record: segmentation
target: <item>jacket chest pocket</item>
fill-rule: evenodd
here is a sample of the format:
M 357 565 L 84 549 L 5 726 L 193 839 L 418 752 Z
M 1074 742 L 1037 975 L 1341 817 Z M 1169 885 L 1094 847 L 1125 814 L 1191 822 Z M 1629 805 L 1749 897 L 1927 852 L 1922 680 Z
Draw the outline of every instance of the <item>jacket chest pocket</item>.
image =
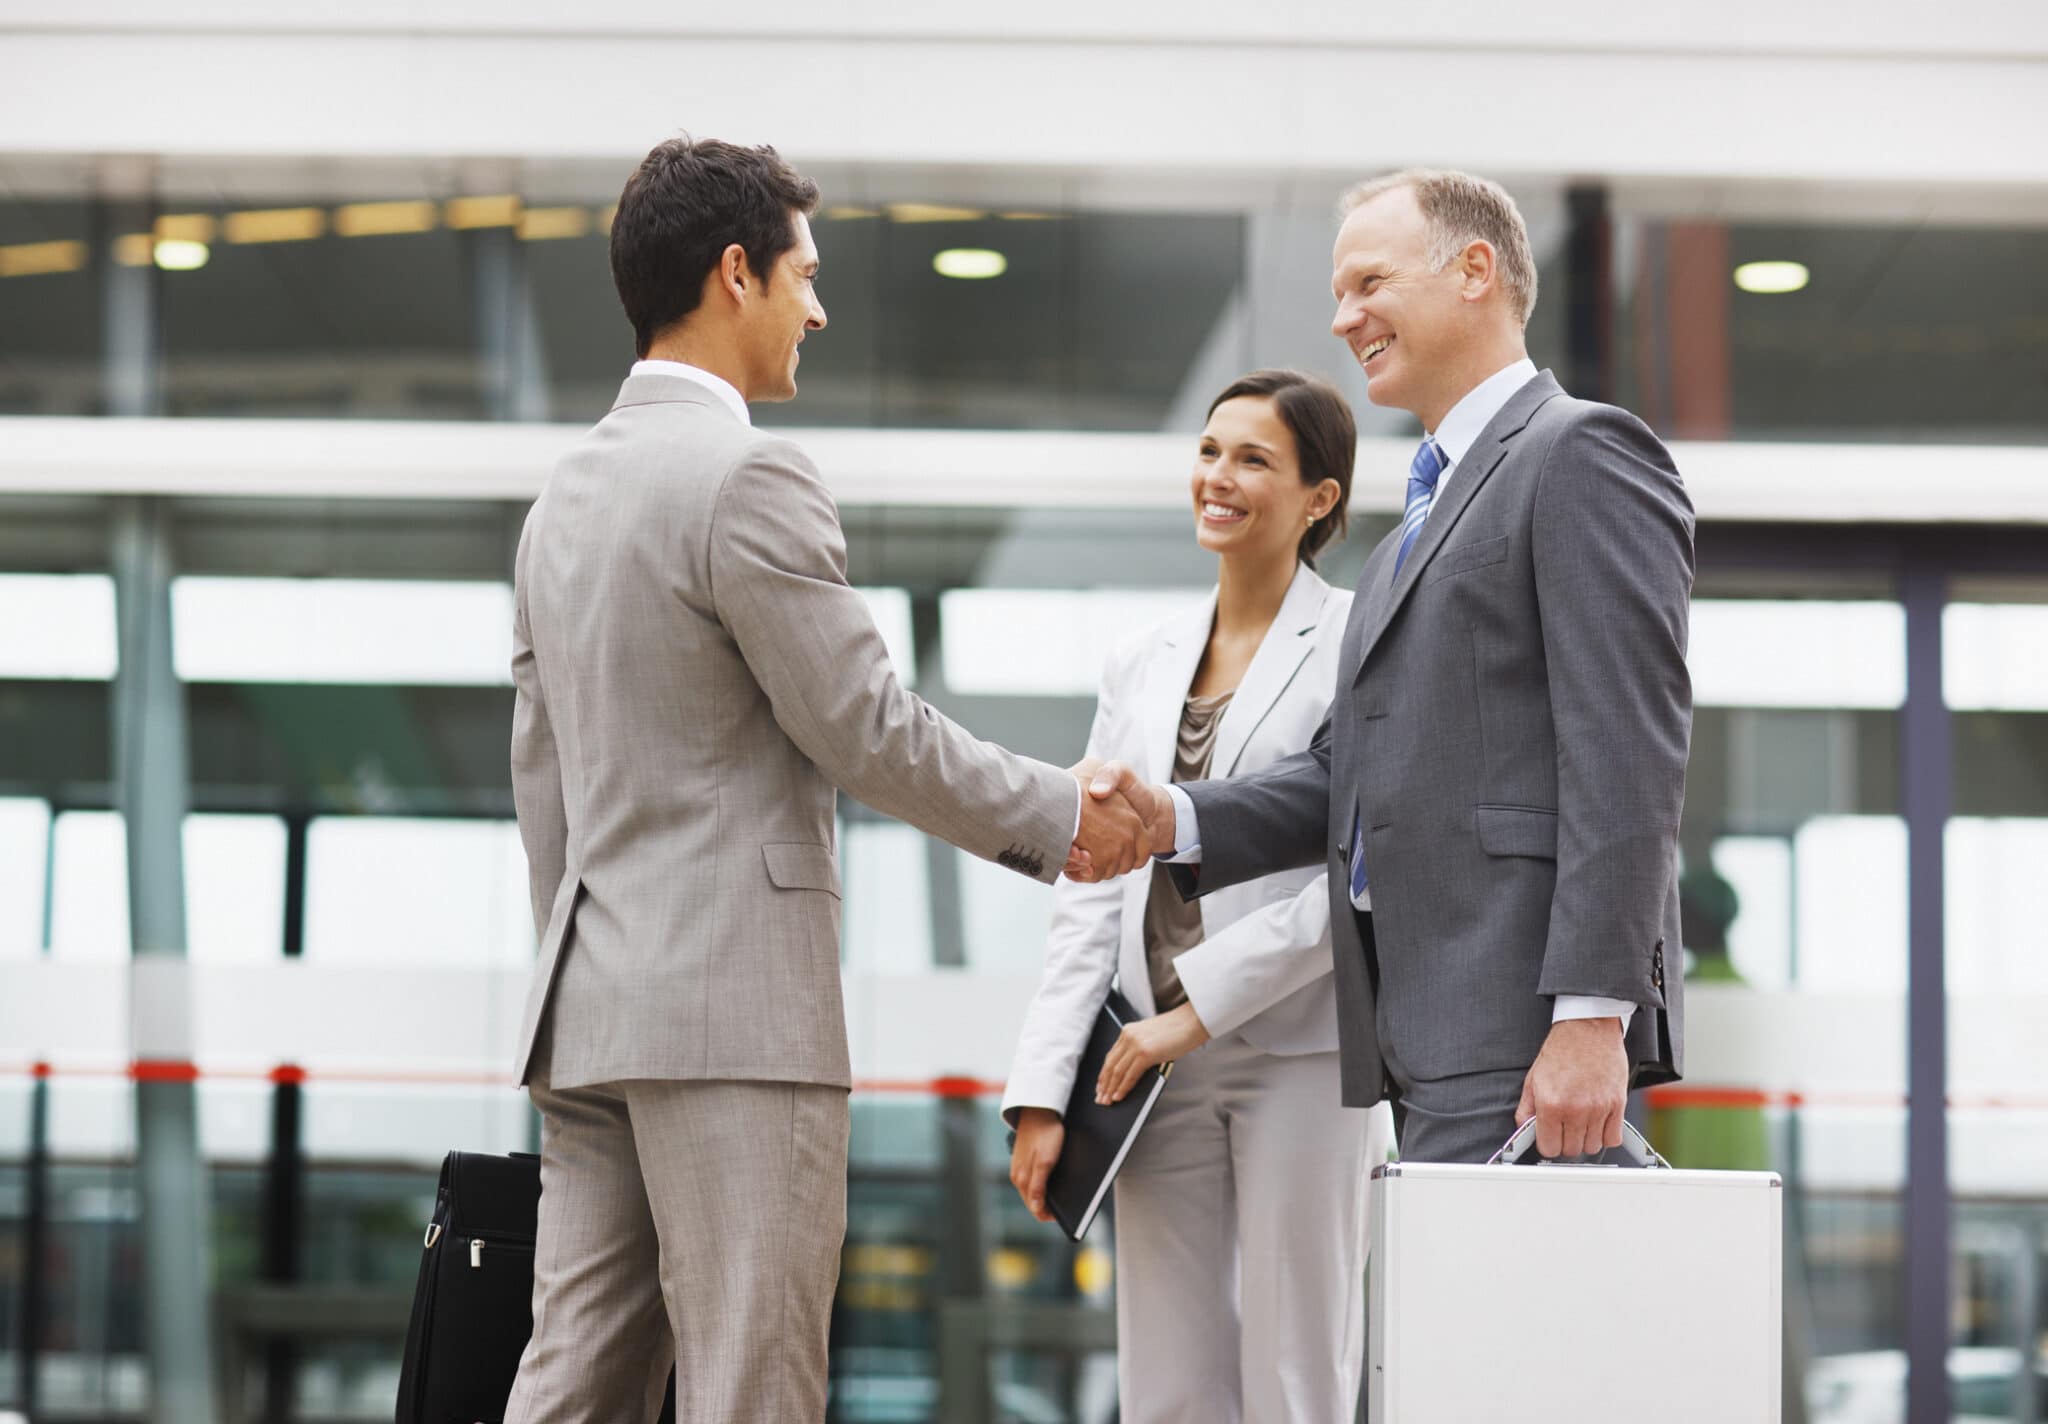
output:
M 1506 563 L 1510 549 L 1510 536 L 1501 536 L 1446 548 L 1433 558 L 1422 580 L 1424 586 L 1462 574 Z

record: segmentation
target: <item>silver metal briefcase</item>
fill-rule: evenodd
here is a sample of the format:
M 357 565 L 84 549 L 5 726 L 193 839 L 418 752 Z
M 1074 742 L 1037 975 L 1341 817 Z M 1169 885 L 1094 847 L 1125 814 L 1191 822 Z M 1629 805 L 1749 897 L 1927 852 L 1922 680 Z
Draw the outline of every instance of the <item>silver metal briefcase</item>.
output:
M 1782 1184 L 1776 1173 L 1672 1169 L 1629 1127 L 1626 1148 L 1643 1169 L 1594 1165 L 1515 1165 L 1534 1142 L 1532 1121 L 1486 1165 L 1395 1163 L 1375 1169 L 1369 1320 L 1368 1417 L 1376 1424 L 1539 1424 L 1654 1419 L 1663 1424 L 1777 1424 L 1781 1407 Z

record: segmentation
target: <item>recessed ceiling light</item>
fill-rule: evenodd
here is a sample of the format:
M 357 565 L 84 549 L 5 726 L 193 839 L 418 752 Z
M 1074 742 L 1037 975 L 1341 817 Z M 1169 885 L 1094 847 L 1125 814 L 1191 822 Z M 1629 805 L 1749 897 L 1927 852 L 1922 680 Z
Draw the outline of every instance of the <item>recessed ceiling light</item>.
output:
M 187 239 L 166 239 L 155 242 L 154 259 L 157 266 L 165 271 L 190 271 L 205 267 L 210 257 L 210 249 L 206 243 Z
M 956 248 L 939 251 L 933 258 L 933 270 L 943 277 L 967 280 L 990 279 L 1001 275 L 1007 270 L 1007 258 L 1000 252 L 988 249 Z
M 1750 262 L 1739 265 L 1734 272 L 1734 282 L 1743 291 L 1758 294 L 1780 294 L 1798 291 L 1806 287 L 1810 279 L 1809 269 L 1803 264 L 1792 261 L 1771 260 Z

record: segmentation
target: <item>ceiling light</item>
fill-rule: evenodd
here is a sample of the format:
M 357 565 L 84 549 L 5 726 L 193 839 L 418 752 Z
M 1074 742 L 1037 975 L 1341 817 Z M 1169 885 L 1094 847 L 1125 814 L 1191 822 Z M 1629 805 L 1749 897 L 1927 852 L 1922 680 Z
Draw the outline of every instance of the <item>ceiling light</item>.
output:
M 159 216 L 154 226 L 154 236 L 160 241 L 176 241 L 205 244 L 214 240 L 218 225 L 215 218 L 206 214 L 182 214 Z
M 160 268 L 167 271 L 190 271 L 205 267 L 210 257 L 210 249 L 206 243 L 187 239 L 164 239 L 156 242 L 154 248 L 154 262 Z
M 1007 270 L 1007 258 L 1000 252 L 987 249 L 968 248 L 944 249 L 933 257 L 933 270 L 943 277 L 967 280 L 987 279 L 1001 276 Z
M 334 210 L 334 230 L 343 237 L 421 233 L 431 231 L 439 224 L 436 205 L 427 201 L 390 201 L 344 205 Z
M 1735 284 L 1743 291 L 1758 294 L 1780 294 L 1798 291 L 1806 287 L 1810 279 L 1809 268 L 1795 261 L 1751 261 L 1740 265 L 1733 272 Z
M 1000 218 L 1007 221 L 1053 221 L 1059 218 L 1059 214 L 1048 212 L 1024 210 L 1015 210 L 998 213 Z
M 0 277 L 35 275 L 75 271 L 84 267 L 87 259 L 86 244 L 76 241 L 49 241 L 37 243 L 0 246 Z
M 154 263 L 154 240 L 149 233 L 138 232 L 118 236 L 112 246 L 113 259 L 118 265 L 126 267 L 147 267 Z
M 223 224 L 226 238 L 230 243 L 247 244 L 314 239 L 325 235 L 327 221 L 325 212 L 316 206 L 284 209 L 240 211 L 227 214 Z
M 922 203 L 896 203 L 887 205 L 886 211 L 891 220 L 901 223 L 962 222 L 977 221 L 985 218 L 988 214 L 981 209 Z
M 617 204 L 612 204 L 601 210 L 597 216 L 597 223 L 600 231 L 608 235 L 611 231 L 618 209 Z
M 530 241 L 584 237 L 590 230 L 590 217 L 583 207 L 566 206 L 558 207 L 525 209 L 519 216 L 517 229 L 519 238 Z
M 839 205 L 826 208 L 824 215 L 827 219 L 838 221 L 880 218 L 881 213 L 878 209 L 851 205 Z
M 464 196 L 450 200 L 445 204 L 445 215 L 448 226 L 460 230 L 470 230 L 513 226 L 517 223 L 522 201 L 515 195 Z

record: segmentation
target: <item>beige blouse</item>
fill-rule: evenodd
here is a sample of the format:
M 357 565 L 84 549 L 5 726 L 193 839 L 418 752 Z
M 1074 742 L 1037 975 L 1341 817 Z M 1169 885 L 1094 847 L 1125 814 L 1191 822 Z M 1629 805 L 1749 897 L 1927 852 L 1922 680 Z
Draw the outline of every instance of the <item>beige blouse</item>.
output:
M 1143 938 L 1149 975 L 1157 1012 L 1164 1012 L 1186 1002 L 1187 996 L 1173 965 L 1173 960 L 1203 941 L 1203 928 L 1199 904 L 1184 901 L 1172 882 L 1164 862 L 1155 862 L 1143 927 Z M 1184 705 L 1179 724 L 1172 778 L 1176 783 L 1207 779 L 1212 761 L 1216 731 L 1233 694 L 1228 692 L 1205 698 L 1190 696 Z

